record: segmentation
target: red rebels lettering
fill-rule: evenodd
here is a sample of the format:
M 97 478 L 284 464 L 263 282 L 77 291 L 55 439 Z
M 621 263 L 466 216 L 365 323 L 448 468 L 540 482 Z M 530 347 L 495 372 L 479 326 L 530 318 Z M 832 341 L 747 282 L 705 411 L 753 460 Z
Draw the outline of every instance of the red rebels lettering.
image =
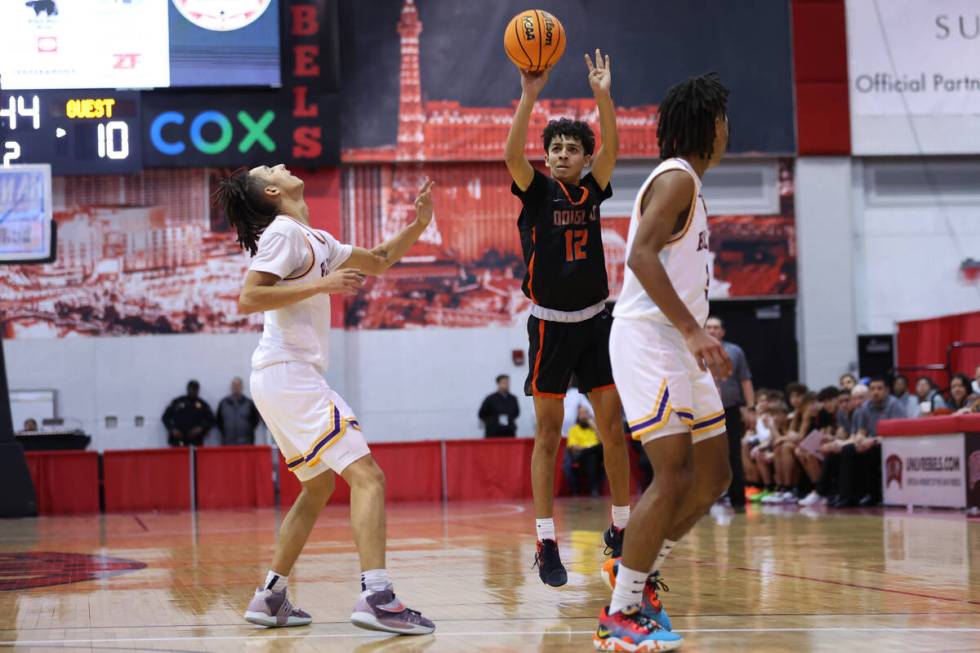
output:
M 321 134 L 321 127 L 302 126 L 295 129 L 293 133 L 293 138 L 294 144 L 292 150 L 293 157 L 297 159 L 311 159 L 319 157 L 322 153 Z
M 319 31 L 319 25 L 316 15 L 316 7 L 312 5 L 295 5 L 291 7 L 292 15 L 292 29 L 291 34 L 294 36 L 311 36 L 316 35 Z
M 296 3 L 291 6 L 292 23 L 290 32 L 293 37 L 294 77 L 299 78 L 320 76 L 320 67 L 317 62 L 320 52 L 320 48 L 318 43 L 320 28 L 316 5 L 311 3 L 303 4 Z M 318 126 L 297 126 L 293 131 L 292 157 L 296 159 L 313 159 L 322 155 L 322 129 Z M 306 84 L 293 84 L 294 102 L 292 112 L 293 117 L 303 119 L 317 118 L 320 114 L 317 102 L 309 100 L 309 89 Z
M 294 97 L 293 116 L 299 118 L 314 118 L 319 115 L 318 106 L 316 103 L 310 104 L 307 103 L 308 88 L 305 86 L 297 86 L 293 88 Z

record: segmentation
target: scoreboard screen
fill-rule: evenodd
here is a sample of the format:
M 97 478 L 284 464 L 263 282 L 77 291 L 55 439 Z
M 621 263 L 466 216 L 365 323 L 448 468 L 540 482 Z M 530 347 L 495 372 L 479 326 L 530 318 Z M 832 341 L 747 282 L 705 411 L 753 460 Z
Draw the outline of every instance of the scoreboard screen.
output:
M 19 165 L 0 169 L 0 263 L 51 262 L 53 258 L 55 248 L 52 215 L 51 167 L 44 165 Z
M 103 90 L 35 91 L 0 93 L 0 154 L 3 166 L 32 163 L 50 163 L 54 175 L 89 174 L 124 174 L 138 172 L 142 166 L 140 124 L 140 100 L 138 92 L 108 92 Z

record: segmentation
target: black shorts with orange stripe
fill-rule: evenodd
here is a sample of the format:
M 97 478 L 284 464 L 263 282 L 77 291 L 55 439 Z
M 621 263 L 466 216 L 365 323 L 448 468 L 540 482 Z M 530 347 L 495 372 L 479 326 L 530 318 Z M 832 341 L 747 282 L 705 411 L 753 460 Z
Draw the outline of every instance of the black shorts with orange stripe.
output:
M 525 385 L 525 395 L 559 398 L 564 397 L 573 375 L 577 378 L 578 388 L 582 394 L 614 386 L 609 351 L 609 339 L 613 318 L 607 309 L 586 321 L 570 323 L 542 320 L 532 315 L 528 318 L 529 352 L 529 373 Z

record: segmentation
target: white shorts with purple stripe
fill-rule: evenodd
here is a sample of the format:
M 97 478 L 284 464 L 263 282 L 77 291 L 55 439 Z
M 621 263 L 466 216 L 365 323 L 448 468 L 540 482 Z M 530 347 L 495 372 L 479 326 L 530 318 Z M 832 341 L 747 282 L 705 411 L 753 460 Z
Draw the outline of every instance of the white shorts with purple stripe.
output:
M 682 433 L 690 433 L 695 442 L 722 434 L 726 430 L 724 412 L 718 389 L 710 373 L 700 369 L 685 344 L 682 335 L 671 326 L 650 320 L 616 318 L 613 323 L 610 340 L 610 355 L 615 383 L 623 404 L 632 437 L 645 443 L 656 438 Z
M 370 452 L 353 412 L 340 395 L 330 388 L 317 368 L 311 364 L 299 362 L 284 362 L 253 370 L 250 381 L 253 400 L 285 459 L 288 468 L 302 481 L 308 480 L 329 469 L 339 473 L 352 463 Z

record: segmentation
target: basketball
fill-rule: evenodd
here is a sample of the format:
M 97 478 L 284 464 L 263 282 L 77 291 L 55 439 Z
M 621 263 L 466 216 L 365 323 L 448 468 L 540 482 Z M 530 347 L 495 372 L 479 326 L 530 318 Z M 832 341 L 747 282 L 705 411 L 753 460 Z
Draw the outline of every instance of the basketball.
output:
M 507 55 L 518 68 L 532 72 L 543 72 L 558 62 L 564 52 L 566 45 L 565 31 L 560 21 L 553 15 L 542 10 L 525 10 L 518 14 L 509 22 L 504 35 L 504 44 Z

